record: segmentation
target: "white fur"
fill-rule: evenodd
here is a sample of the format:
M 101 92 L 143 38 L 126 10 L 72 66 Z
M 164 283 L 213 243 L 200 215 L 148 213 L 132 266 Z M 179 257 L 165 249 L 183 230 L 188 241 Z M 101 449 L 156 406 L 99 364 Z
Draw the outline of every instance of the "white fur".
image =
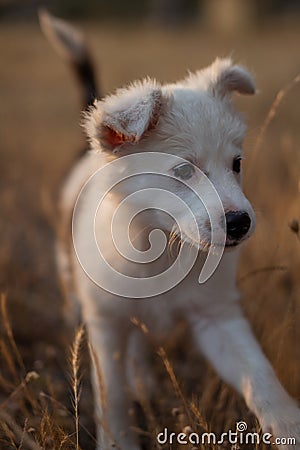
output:
M 197 276 L 204 259 L 200 250 L 195 266 L 186 278 L 172 290 L 152 299 L 124 299 L 108 293 L 93 284 L 77 262 L 74 252 L 69 253 L 69 266 L 75 285 L 92 346 L 101 369 L 101 376 L 105 391 L 105 406 L 101 400 L 98 373 L 94 373 L 94 384 L 99 424 L 98 448 L 104 450 L 112 448 L 115 442 L 121 450 L 139 450 L 140 446 L 136 435 L 130 428 L 132 420 L 128 413 L 131 403 L 134 370 L 127 367 L 132 361 L 150 391 L 156 384 L 143 349 L 143 339 L 130 319 L 134 316 L 147 325 L 151 336 L 160 341 L 172 331 L 177 316 L 184 317 L 194 336 L 195 344 L 209 359 L 223 379 L 236 388 L 243 396 L 248 406 L 257 416 L 264 430 L 273 432 L 274 436 L 300 437 L 300 417 L 298 408 L 279 383 L 271 367 L 256 342 L 239 306 L 239 294 L 235 284 L 238 249 L 225 253 L 217 270 L 204 285 L 199 285 Z M 244 239 L 252 234 L 255 224 L 254 213 L 241 188 L 241 176 L 232 172 L 232 160 L 240 154 L 246 127 L 235 110 L 230 99 L 232 91 L 254 93 L 254 83 L 249 73 L 227 60 L 218 60 L 213 65 L 177 84 L 162 86 L 149 80 L 131 86 L 96 104 L 85 119 L 87 133 L 96 152 L 89 153 L 74 169 L 66 183 L 62 196 L 62 212 L 69 218 L 81 186 L 95 170 L 114 158 L 134 152 L 156 151 L 174 154 L 191 160 L 205 172 L 217 189 L 225 211 L 247 211 L 253 223 Z M 103 230 L 108 229 L 112 216 L 120 198 L 151 184 L 155 186 L 157 181 L 154 176 L 129 180 L 101 208 L 102 224 L 98 232 L 106 256 L 118 270 L 133 276 L 140 275 L 148 276 L 161 270 L 167 262 L 167 255 L 151 265 L 126 262 L 114 249 L 109 235 Z M 87 217 L 90 203 L 104 188 L 100 185 L 88 192 L 77 225 L 77 232 L 85 255 L 86 263 L 95 272 L 97 256 L 87 242 Z M 173 226 L 159 213 L 153 212 L 145 215 L 135 226 L 133 233 L 137 247 L 144 248 L 148 238 L 141 232 L 146 225 L 150 229 L 161 227 L 169 234 Z M 198 210 L 197 223 L 204 240 L 209 240 L 209 229 L 206 224 L 207 216 L 205 210 Z M 103 127 L 109 127 L 109 133 L 116 133 L 121 140 L 115 148 L 110 148 L 103 133 Z M 181 191 L 175 181 L 170 188 L 190 203 L 194 202 L 188 190 Z M 195 176 L 190 183 L 196 185 L 202 181 Z M 185 223 L 184 233 L 189 236 L 189 224 Z M 120 234 L 127 223 L 118 223 Z M 172 205 L 175 215 L 181 213 Z M 281 449 L 296 448 L 282 445 Z M 150 127 L 152 115 L 156 118 Z M 171 171 L 173 167 L 165 167 L 166 171 Z M 129 142 L 127 136 L 134 136 Z

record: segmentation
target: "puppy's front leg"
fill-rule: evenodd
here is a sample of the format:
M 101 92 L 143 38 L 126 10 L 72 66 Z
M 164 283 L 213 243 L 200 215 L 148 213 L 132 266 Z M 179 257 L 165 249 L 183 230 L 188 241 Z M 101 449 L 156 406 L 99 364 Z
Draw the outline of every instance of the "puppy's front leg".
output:
M 129 415 L 129 411 L 131 404 L 126 385 L 126 369 L 125 359 L 127 343 L 127 335 L 126 328 L 106 320 L 95 320 L 87 323 L 88 331 L 92 349 L 92 359 L 94 363 L 93 383 L 93 387 L 97 410 L 98 428 L 98 449 L 105 450 L 113 449 L 126 450 L 140 450 L 139 446 L 137 436 L 130 428 L 132 424 L 132 419 Z
M 294 437 L 297 441 L 297 445 L 277 445 L 281 449 L 300 449 L 300 411 L 278 381 L 272 367 L 263 354 L 251 331 L 249 324 L 243 317 L 241 313 L 237 311 L 235 317 L 230 319 L 226 317 L 203 318 L 198 321 L 193 318 L 192 325 L 195 338 L 198 345 L 222 378 L 238 390 L 243 396 L 248 406 L 258 418 L 264 432 L 271 432 L 274 438 L 283 438 Z

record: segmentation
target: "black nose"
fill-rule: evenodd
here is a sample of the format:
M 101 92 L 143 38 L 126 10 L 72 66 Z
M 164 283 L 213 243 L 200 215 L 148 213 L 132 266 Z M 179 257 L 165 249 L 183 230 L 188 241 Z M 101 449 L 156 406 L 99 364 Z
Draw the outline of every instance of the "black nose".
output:
M 240 239 L 247 233 L 249 229 L 251 224 L 251 220 L 247 212 L 243 211 L 230 211 L 225 214 L 227 231 L 227 236 L 232 239 Z

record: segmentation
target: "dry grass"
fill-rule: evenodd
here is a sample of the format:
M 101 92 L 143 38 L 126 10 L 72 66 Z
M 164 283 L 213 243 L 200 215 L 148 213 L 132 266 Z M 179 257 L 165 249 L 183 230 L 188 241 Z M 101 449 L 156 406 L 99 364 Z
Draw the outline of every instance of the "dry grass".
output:
M 2 24 L 0 48 L 2 54 L 0 120 L 0 202 L 1 206 L 0 229 L 0 284 L 2 299 L 0 334 L 0 449 L 91 449 L 95 447 L 87 346 L 80 330 L 73 344 L 73 369 L 67 364 L 72 337 L 63 324 L 61 312 L 62 301 L 56 278 L 53 257 L 55 202 L 59 183 L 83 140 L 78 125 L 79 115 L 77 89 L 69 80 L 70 74 L 53 53 L 36 26 Z M 145 75 L 155 76 L 162 80 L 173 80 L 183 76 L 187 68 L 192 70 L 207 64 L 217 55 L 227 55 L 234 49 L 234 58 L 243 62 L 255 71 L 260 93 L 256 98 L 237 99 L 241 108 L 248 111 L 250 130 L 246 146 L 245 176 L 247 193 L 254 204 L 258 219 L 257 233 L 244 248 L 239 273 L 239 284 L 243 294 L 243 304 L 258 337 L 284 385 L 295 398 L 299 398 L 300 376 L 299 340 L 300 264 L 299 220 L 300 216 L 299 181 L 300 154 L 299 149 L 300 130 L 298 120 L 300 114 L 299 85 L 294 83 L 284 96 L 270 120 L 266 118 L 277 93 L 294 80 L 299 71 L 299 28 L 277 23 L 238 37 L 218 38 L 198 29 L 166 30 L 145 28 L 118 29 L 106 26 L 84 25 L 90 36 L 104 91 L 110 91 L 123 83 Z M 180 324 L 158 355 L 153 351 L 159 381 L 155 411 L 149 412 L 150 434 L 145 433 L 148 441 L 165 426 L 177 432 L 188 426 L 192 429 L 221 431 L 234 428 L 236 420 L 246 420 L 250 428 L 258 426 L 241 399 L 220 381 L 208 364 L 194 355 L 186 330 Z M 81 354 L 82 360 L 79 371 L 78 359 Z M 73 388 L 69 377 L 73 372 Z
M 84 329 L 82 325 L 76 333 L 71 353 L 72 382 L 73 390 L 73 405 L 74 409 L 75 429 L 75 434 L 76 450 L 79 450 L 79 404 L 81 392 L 80 385 L 81 380 L 80 369 L 81 347 L 82 342 L 84 335 Z

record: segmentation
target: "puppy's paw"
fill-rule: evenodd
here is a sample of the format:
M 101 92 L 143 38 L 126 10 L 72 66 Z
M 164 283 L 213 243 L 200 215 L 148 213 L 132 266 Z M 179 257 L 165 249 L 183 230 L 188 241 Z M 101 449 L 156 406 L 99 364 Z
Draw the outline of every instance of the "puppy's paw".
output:
M 262 424 L 263 432 L 265 433 L 269 433 L 273 436 L 270 439 L 271 443 L 276 445 L 279 450 L 300 450 L 300 410 L 296 406 L 292 406 L 287 411 L 283 406 L 281 412 L 281 417 L 279 418 L 273 416 L 271 420 L 267 420 L 266 422 Z

